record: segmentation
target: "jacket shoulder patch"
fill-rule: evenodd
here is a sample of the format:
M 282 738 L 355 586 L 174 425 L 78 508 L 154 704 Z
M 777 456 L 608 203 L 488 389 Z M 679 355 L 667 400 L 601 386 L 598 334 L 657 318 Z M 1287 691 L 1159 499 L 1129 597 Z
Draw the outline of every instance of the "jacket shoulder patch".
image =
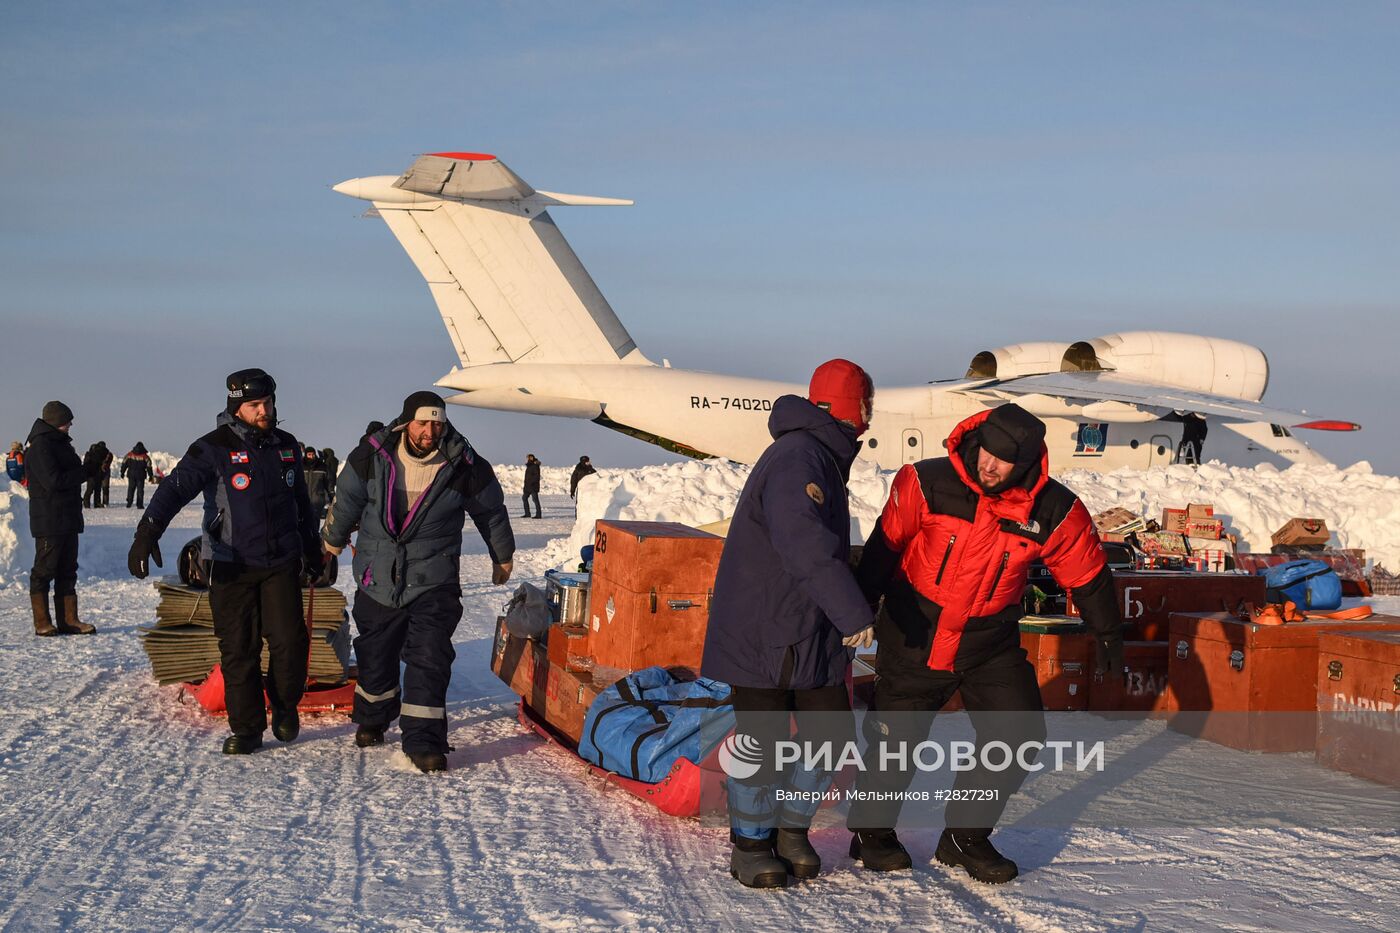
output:
M 825 495 L 819 486 L 813 482 L 809 482 L 805 488 L 807 496 L 818 505 L 823 505 L 825 501 Z

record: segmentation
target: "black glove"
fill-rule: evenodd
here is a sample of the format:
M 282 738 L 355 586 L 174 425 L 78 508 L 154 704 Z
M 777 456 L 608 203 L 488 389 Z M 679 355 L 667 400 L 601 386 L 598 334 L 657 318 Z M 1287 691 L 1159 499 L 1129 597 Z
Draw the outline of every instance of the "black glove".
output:
M 1096 672 L 1101 680 L 1108 677 L 1112 671 L 1112 676 L 1120 678 L 1125 668 L 1123 639 L 1120 631 L 1111 637 L 1100 636 L 1096 642 Z
M 309 545 L 303 551 L 303 572 L 308 585 L 315 586 L 324 572 L 325 564 L 325 557 L 318 538 L 314 547 Z
M 133 543 L 128 553 L 128 570 L 136 579 L 145 579 L 149 573 L 149 563 L 152 559 L 157 567 L 163 567 L 163 562 L 158 543 L 158 535 L 149 521 L 143 518 L 137 527 Z

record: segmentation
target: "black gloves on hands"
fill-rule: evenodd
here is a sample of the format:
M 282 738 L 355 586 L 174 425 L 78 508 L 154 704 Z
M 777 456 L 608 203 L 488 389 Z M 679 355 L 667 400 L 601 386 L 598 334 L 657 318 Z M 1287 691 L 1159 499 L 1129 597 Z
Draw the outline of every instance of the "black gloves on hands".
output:
M 145 579 L 149 573 L 149 563 L 152 559 L 157 567 L 163 567 L 163 560 L 158 544 L 158 535 L 149 521 L 143 518 L 137 527 L 133 543 L 128 554 L 128 569 L 132 576 L 138 579 Z
M 1096 641 L 1096 673 L 1102 679 L 1111 676 L 1121 678 L 1125 667 L 1123 640 L 1121 631 L 1112 636 L 1100 636 Z
M 318 538 L 314 547 L 308 544 L 303 553 L 303 573 L 309 585 L 317 585 L 325 569 L 325 555 Z

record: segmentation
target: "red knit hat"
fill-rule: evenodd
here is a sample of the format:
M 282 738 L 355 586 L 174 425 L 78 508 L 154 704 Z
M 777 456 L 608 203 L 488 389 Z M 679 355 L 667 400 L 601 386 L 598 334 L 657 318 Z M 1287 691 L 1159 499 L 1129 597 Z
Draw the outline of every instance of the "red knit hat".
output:
M 863 434 L 869 427 L 874 390 L 871 378 L 861 367 L 847 360 L 837 358 L 822 364 L 815 371 L 810 382 L 808 399 L 831 414 L 835 419 L 855 424 L 858 435 Z

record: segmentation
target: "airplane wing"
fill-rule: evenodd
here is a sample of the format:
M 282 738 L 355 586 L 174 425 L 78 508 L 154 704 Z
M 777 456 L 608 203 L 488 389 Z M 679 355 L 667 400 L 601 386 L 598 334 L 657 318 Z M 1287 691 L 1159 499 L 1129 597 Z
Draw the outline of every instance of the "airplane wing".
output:
M 1343 431 L 1360 430 L 1360 425 L 1348 421 L 1318 418 L 1307 413 L 1274 408 L 1250 401 L 1128 379 L 1109 371 L 1074 371 L 1025 376 L 984 382 L 954 390 L 966 395 L 999 401 L 1016 400 L 1038 415 L 1074 416 L 1073 408 L 1082 416 L 1110 422 L 1146 422 L 1174 413 L 1195 413 L 1228 421 L 1269 423 L 1290 427 Z

